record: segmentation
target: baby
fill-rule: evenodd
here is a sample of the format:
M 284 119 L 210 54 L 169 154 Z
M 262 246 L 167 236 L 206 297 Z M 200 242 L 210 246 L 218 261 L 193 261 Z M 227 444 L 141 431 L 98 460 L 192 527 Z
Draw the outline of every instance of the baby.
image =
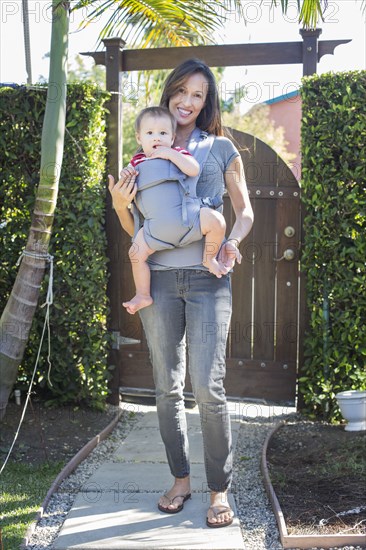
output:
M 217 261 L 216 256 L 225 237 L 226 224 L 223 215 L 209 207 L 203 206 L 200 198 L 189 196 L 189 192 L 182 192 L 181 183 L 185 178 L 184 174 L 189 177 L 197 177 L 200 170 L 199 164 L 189 152 L 179 147 L 172 147 L 175 138 L 176 124 L 175 119 L 168 110 L 162 107 L 150 107 L 141 111 L 135 122 L 136 139 L 143 152 L 134 156 L 130 163 L 138 171 L 137 186 L 138 190 L 135 199 L 135 204 L 144 217 L 144 223 L 135 236 L 129 252 L 137 295 L 123 305 L 131 315 L 139 310 L 152 304 L 153 300 L 150 293 L 150 270 L 147 260 L 155 251 L 186 245 L 205 236 L 205 249 L 202 265 L 219 278 L 228 271 Z M 158 183 L 147 183 L 149 173 L 155 170 L 161 178 Z

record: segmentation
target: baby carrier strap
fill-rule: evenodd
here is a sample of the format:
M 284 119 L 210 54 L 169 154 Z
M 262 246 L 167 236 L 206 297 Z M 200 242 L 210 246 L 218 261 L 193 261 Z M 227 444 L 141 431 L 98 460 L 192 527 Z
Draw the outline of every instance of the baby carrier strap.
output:
M 195 181 L 196 185 L 202 171 L 204 165 L 207 159 L 214 141 L 215 136 L 199 129 L 195 128 L 192 133 L 187 149 L 194 157 L 200 166 L 200 170 L 198 175 L 194 177 L 187 178 L 185 179 Z
M 200 128 L 195 128 L 192 133 L 187 149 L 194 157 L 199 164 L 200 168 L 198 175 L 194 176 L 186 177 L 181 183 L 183 187 L 182 214 L 182 219 L 183 225 L 188 226 L 189 224 L 188 219 L 187 204 L 188 198 L 196 198 L 197 196 L 196 189 L 198 180 L 200 176 L 209 154 L 215 138 L 215 136 L 199 129 Z

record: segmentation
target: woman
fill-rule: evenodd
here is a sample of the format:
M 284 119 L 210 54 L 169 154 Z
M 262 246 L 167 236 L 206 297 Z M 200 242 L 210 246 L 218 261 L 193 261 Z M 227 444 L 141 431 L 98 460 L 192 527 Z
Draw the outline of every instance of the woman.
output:
M 211 493 L 206 522 L 209 527 L 223 527 L 232 524 L 233 513 L 228 504 L 227 494 L 232 478 L 232 450 L 230 422 L 224 388 L 226 340 L 231 316 L 231 288 L 230 273 L 218 278 L 202 266 L 203 241 L 198 241 L 185 247 L 157 252 L 151 256 L 151 290 L 154 303 L 140 312 L 150 352 L 156 389 L 156 401 L 160 430 L 174 482 L 172 488 L 159 499 L 158 508 L 165 513 L 176 513 L 182 510 L 185 501 L 191 497 L 187 431 L 183 394 L 185 374 L 186 343 L 188 352 L 188 363 L 193 392 L 200 411 L 207 483 Z M 223 136 L 219 99 L 215 79 L 210 69 L 201 60 L 191 59 L 184 62 L 169 74 L 162 94 L 161 105 L 167 107 L 176 119 L 177 128 L 174 146 L 188 148 L 192 133 L 196 128 L 216 136 L 197 184 L 197 195 L 203 197 L 222 196 L 225 191 L 229 194 L 236 218 L 228 238 L 221 248 L 219 258 L 222 265 L 233 267 L 236 261 L 240 264 L 241 258 L 238 246 L 252 228 L 253 214 L 245 182 L 242 162 L 238 152 L 229 139 Z M 128 208 L 136 193 L 135 169 L 127 168 L 122 171 L 120 180 L 115 185 L 113 177 L 109 176 L 109 187 L 115 209 L 122 226 L 132 236 L 134 232 L 133 219 Z

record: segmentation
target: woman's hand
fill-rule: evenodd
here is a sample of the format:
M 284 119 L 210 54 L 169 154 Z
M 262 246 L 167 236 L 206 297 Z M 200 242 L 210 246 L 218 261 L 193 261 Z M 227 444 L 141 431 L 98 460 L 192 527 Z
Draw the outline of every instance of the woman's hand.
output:
M 241 263 L 242 257 L 237 245 L 238 241 L 235 239 L 232 240 L 228 239 L 221 247 L 218 258 L 219 262 L 227 272 L 234 267 L 236 261 L 239 265 Z
M 137 192 L 136 177 L 138 173 L 132 166 L 128 166 L 121 171 L 120 178 L 116 184 L 113 175 L 108 175 L 109 183 L 108 187 L 112 197 L 113 205 L 116 211 L 126 209 L 133 200 Z

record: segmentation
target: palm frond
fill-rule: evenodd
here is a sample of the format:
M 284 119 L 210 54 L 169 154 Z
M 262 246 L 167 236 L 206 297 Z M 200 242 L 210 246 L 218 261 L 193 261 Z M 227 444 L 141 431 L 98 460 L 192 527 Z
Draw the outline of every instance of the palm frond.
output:
M 299 13 L 299 23 L 302 23 L 304 28 L 309 29 L 316 29 L 319 20 L 324 20 L 323 16 L 328 6 L 328 0 L 297 0 L 297 5 Z M 277 7 L 281 4 L 282 11 L 285 15 L 287 12 L 289 4 L 289 0 L 272 0 L 272 6 Z M 366 4 L 366 0 L 361 1 Z
M 319 21 L 320 20 L 324 21 L 323 13 L 327 8 L 328 4 L 328 0 L 304 0 L 300 11 L 299 22 L 303 24 L 304 29 L 315 29 Z
M 222 28 L 230 13 L 236 12 L 243 16 L 243 8 L 241 0 L 202 0 L 198 2 L 194 0 L 177 0 L 173 2 L 161 0 L 105 0 L 101 4 L 100 0 L 79 0 L 73 10 L 88 7 L 92 10 L 81 25 L 81 29 L 97 20 L 107 12 L 112 12 L 99 36 L 100 40 L 109 36 L 119 36 L 130 46 L 143 48 L 160 45 L 162 41 L 167 45 L 174 46 L 187 46 L 199 43 L 204 44 L 215 43 L 215 36 L 218 30 Z
M 272 6 L 276 7 L 278 6 L 277 2 L 280 1 L 280 6 L 281 4 L 282 11 L 284 14 L 287 13 L 288 6 L 289 0 L 272 0 Z M 297 0 L 298 11 L 299 9 L 300 11 L 300 0 Z

